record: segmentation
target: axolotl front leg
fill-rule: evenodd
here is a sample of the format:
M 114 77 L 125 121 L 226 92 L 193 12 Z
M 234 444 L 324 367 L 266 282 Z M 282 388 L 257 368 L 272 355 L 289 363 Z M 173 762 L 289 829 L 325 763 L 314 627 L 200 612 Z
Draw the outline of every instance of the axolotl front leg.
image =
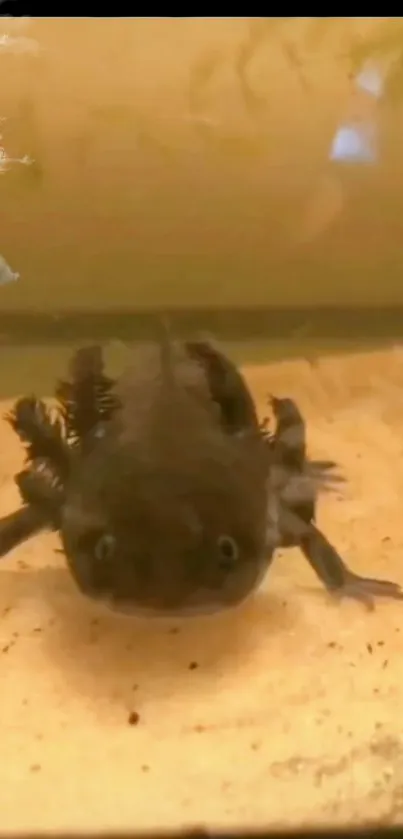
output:
M 390 581 L 361 577 L 350 570 L 337 551 L 324 535 L 312 522 L 308 524 L 301 520 L 290 510 L 282 509 L 279 522 L 283 547 L 298 546 L 329 593 L 341 597 L 349 597 L 364 603 L 369 609 L 373 609 L 375 599 L 380 597 L 403 600 L 403 591 L 399 585 Z

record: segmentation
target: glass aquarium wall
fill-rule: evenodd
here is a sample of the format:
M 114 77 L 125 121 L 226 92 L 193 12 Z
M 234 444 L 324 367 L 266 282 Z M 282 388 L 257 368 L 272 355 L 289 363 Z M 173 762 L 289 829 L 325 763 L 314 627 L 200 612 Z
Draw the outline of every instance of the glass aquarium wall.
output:
M 356 81 L 370 59 L 382 53 L 375 68 L 385 86 L 396 64 L 396 32 L 391 38 L 382 19 L 135 19 L 23 20 L 4 25 L 0 51 L 2 74 L 7 80 L 0 93 L 1 173 L 1 254 L 20 279 L 1 290 L 1 311 L 109 310 L 126 308 L 294 306 L 403 303 L 399 265 L 402 168 L 399 139 L 402 122 L 401 105 L 386 90 L 375 95 Z M 344 158 L 338 147 L 357 121 L 367 135 L 367 149 Z

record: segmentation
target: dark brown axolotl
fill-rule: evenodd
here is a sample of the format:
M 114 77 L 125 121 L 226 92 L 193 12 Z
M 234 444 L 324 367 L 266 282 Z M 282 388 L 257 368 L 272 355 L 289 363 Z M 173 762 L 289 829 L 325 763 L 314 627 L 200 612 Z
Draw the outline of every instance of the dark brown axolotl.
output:
M 191 614 L 218 610 L 241 602 L 261 584 L 277 547 L 298 545 L 329 592 L 356 597 L 370 604 L 377 595 L 402 599 L 401 587 L 391 582 L 362 578 L 351 572 L 314 523 L 317 492 L 331 480 L 334 463 L 309 460 L 306 453 L 304 422 L 294 401 L 272 399 L 277 428 L 271 436 L 259 422 L 253 398 L 239 370 L 222 352 L 206 341 L 174 341 L 163 329 L 157 341 L 134 352 L 133 362 L 116 381 L 106 377 L 101 347 L 87 347 L 76 352 L 70 364 L 69 376 L 55 387 L 58 407 L 53 414 L 42 401 L 32 397 L 19 398 L 7 418 L 27 449 L 26 466 L 15 477 L 22 500 L 21 508 L 0 520 L 0 556 L 46 528 L 58 531 L 67 563 L 78 588 L 87 596 L 104 601 L 117 610 L 131 612 Z

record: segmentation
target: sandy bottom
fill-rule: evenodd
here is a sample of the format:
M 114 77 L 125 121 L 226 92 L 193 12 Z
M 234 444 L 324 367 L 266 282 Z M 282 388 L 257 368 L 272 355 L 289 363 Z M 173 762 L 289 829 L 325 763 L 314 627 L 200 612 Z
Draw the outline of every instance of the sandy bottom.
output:
M 330 824 L 371 821 L 394 823 L 403 818 L 403 604 L 382 601 L 371 614 L 355 601 L 334 602 L 325 594 L 298 550 L 279 555 L 260 592 L 240 609 L 214 617 L 177 621 L 143 621 L 113 616 L 78 595 L 64 567 L 54 536 L 35 539 L 5 560 L 0 571 L 0 806 L 2 830 L 144 828 L 201 825 L 228 827 Z M 403 581 L 403 354 L 402 350 L 322 360 L 316 367 L 299 360 L 245 371 L 263 410 L 266 391 L 296 396 L 307 414 L 311 452 L 339 460 L 348 479 L 341 497 L 325 496 L 319 507 L 319 522 L 356 571 Z M 20 448 L 5 424 L 1 423 L 0 512 L 12 510 L 17 499 L 11 476 L 21 461 Z

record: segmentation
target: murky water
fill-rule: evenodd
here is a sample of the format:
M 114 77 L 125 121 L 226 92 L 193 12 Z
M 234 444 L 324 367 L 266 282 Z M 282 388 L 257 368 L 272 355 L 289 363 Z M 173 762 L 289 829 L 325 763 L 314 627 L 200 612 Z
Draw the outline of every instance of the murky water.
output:
M 211 334 L 244 370 L 261 416 L 267 413 L 267 393 L 296 398 L 307 420 L 309 449 L 317 458 L 335 458 L 347 480 L 343 491 L 320 500 L 318 523 L 356 573 L 402 581 L 403 407 L 402 159 L 403 29 L 396 19 L 392 32 L 382 19 L 173 19 L 0 21 L 0 26 L 0 127 L 0 413 L 20 394 L 51 395 L 75 348 L 94 341 L 104 344 L 109 371 L 120 371 L 138 340 L 155 336 L 161 313 L 168 316 L 175 335 Z M 39 535 L 2 560 L 0 579 L 0 743 L 0 808 L 3 830 L 153 829 L 205 824 L 211 829 L 361 823 L 365 819 L 389 824 L 403 819 L 402 662 L 401 603 L 381 603 L 374 612 L 326 596 L 299 550 L 280 553 L 258 595 L 233 613 L 185 622 L 132 621 L 115 616 L 81 597 L 66 569 L 56 535 Z M 0 508 L 3 516 L 20 504 L 14 478 L 22 464 L 23 449 L 6 422 L 0 421 Z M 338 130 L 354 125 L 375 141 L 361 162 L 330 160 Z M 383 99 L 356 87 L 356 75 L 370 58 L 385 80 Z
M 1 290 L 1 309 L 46 309 L 175 306 L 314 305 L 320 303 L 399 303 L 403 301 L 399 266 L 402 168 L 400 151 L 401 109 L 399 102 L 379 107 L 382 153 L 376 166 L 340 166 L 329 162 L 329 150 L 338 125 L 361 109 L 352 81 L 353 46 L 382 24 L 367 19 L 334 21 L 311 39 L 315 22 L 277 20 L 35 20 L 10 31 L 12 38 L 31 38 L 38 50 L 6 48 L 0 51 L 4 79 L 0 95 L 2 145 L 11 159 L 33 158 L 34 165 L 13 164 L 0 178 L 0 196 L 2 208 L 1 251 L 14 270 L 21 273 L 21 281 Z

